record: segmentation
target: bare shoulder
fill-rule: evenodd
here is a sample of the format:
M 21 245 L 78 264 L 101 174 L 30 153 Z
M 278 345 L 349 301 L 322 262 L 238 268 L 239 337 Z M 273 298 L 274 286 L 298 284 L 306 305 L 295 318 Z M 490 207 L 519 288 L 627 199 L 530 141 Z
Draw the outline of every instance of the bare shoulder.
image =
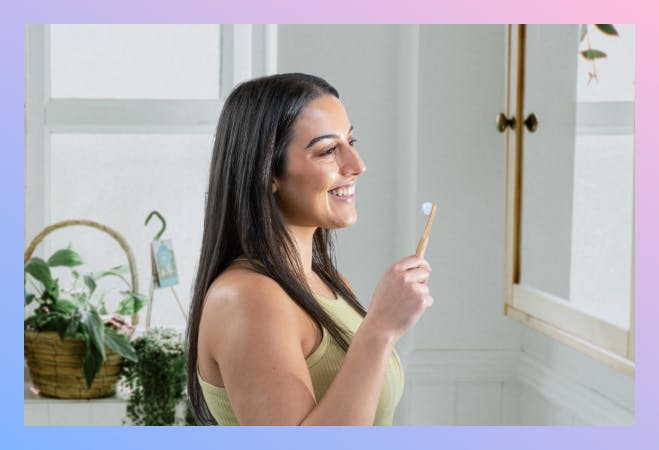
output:
M 247 269 L 236 268 L 226 271 L 214 282 L 207 294 L 200 324 L 199 356 L 212 359 L 220 371 L 222 383 L 228 394 L 230 402 L 240 424 L 299 424 L 315 404 L 313 386 L 302 348 L 303 334 L 298 306 L 274 280 Z
M 292 320 L 296 318 L 295 313 L 296 305 L 278 283 L 268 277 L 245 268 L 230 268 L 223 273 L 213 282 L 206 295 L 202 317 L 202 326 L 209 321 L 216 325 L 220 322 L 224 327 L 235 321 L 243 322 L 247 321 L 257 323 L 262 326 L 267 322 L 276 322 Z M 218 329 L 214 325 L 211 329 Z

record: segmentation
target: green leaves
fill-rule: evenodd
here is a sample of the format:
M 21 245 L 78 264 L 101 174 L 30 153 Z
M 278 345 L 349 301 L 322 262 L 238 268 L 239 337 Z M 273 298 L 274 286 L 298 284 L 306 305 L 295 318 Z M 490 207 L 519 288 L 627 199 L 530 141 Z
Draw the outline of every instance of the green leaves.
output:
M 50 270 L 46 262 L 39 258 L 35 257 L 30 259 L 24 266 L 24 284 L 27 285 L 28 275 L 40 283 L 43 289 L 38 296 L 36 294 L 27 292 L 24 287 L 25 292 L 24 296 L 25 304 L 31 303 L 34 299 L 39 300 L 40 303 L 50 305 L 59 298 L 59 286 L 57 280 L 53 280 Z
M 53 267 L 62 266 L 69 267 L 73 267 L 78 266 L 84 264 L 84 263 L 80 255 L 74 251 L 70 249 L 62 249 L 57 251 L 49 258 L 48 262 L 48 266 Z
M 85 284 L 89 290 L 89 297 L 91 297 L 96 289 L 96 282 L 92 276 L 88 274 L 84 274 L 86 275 L 83 275 L 83 280 Z
M 117 313 L 121 315 L 132 315 L 138 312 L 148 301 L 148 300 L 145 296 L 141 294 L 128 291 L 122 291 L 124 298 L 120 303 L 118 308 Z
M 35 298 L 35 294 L 31 293 L 24 289 L 24 305 L 26 306 L 30 304 L 34 299 Z
M 78 330 L 80 326 L 80 315 L 78 314 L 73 314 L 68 322 L 67 326 L 64 333 L 64 336 L 73 337 L 75 337 Z
M 29 274 L 42 284 L 46 288 L 54 283 L 53 282 L 50 270 L 46 262 L 40 258 L 34 257 L 27 262 L 24 267 L 24 272 Z
M 35 313 L 35 314 L 24 320 L 24 328 L 42 331 L 59 331 L 62 323 L 67 321 L 68 319 L 67 315 L 63 313 L 55 311 L 51 312 L 44 312 L 39 308 Z
M 119 277 L 130 289 L 130 285 L 124 276 L 129 273 L 129 268 L 125 264 L 121 266 L 117 266 L 105 271 L 97 272 L 91 275 L 97 281 L 102 278 L 110 276 Z
M 131 361 L 136 362 L 137 360 L 137 355 L 126 337 L 113 329 L 106 326 L 105 331 L 105 344 L 111 349 L 122 356 Z
M 597 79 L 597 74 L 595 64 L 595 60 L 599 59 L 606 58 L 607 54 L 603 51 L 591 48 L 591 45 L 588 32 L 588 25 L 580 24 L 579 39 L 580 44 L 587 37 L 587 49 L 579 52 L 586 59 L 592 62 L 593 66 L 593 71 L 589 73 L 589 82 L 593 79 Z M 620 36 L 614 26 L 610 24 L 595 24 L 596 29 L 609 36 Z
M 77 306 L 70 301 L 63 299 L 59 299 L 54 303 L 53 308 L 54 310 L 59 311 L 65 313 L 73 313 L 77 310 Z
M 93 277 L 98 280 L 103 277 L 111 275 L 118 276 L 122 277 L 130 273 L 128 265 L 119 265 L 121 266 L 116 266 L 108 270 L 93 273 Z
M 104 327 L 96 311 L 83 311 L 81 317 L 80 322 L 81 334 L 85 342 L 87 351 L 83 364 L 83 369 L 88 388 L 90 388 L 96 375 L 100 369 L 106 356 L 104 341 Z
M 86 328 L 89 338 L 89 345 L 94 348 L 102 358 L 104 360 L 106 356 L 104 342 L 104 331 L 105 327 L 98 314 L 95 310 L 89 310 L 84 312 L 83 310 L 80 321 Z
M 122 369 L 121 383 L 131 391 L 126 410 L 128 419 L 135 425 L 174 425 L 182 422 L 176 415 L 177 406 L 186 401 L 186 393 L 185 384 L 186 378 L 184 345 L 182 336 L 174 330 L 163 328 L 153 328 L 133 341 L 137 356 L 136 362 L 127 362 Z M 195 424 L 192 420 L 188 424 Z
M 59 283 L 57 279 L 56 279 L 52 281 L 50 285 L 45 286 L 45 291 L 44 295 L 47 301 L 46 303 L 52 303 L 47 300 L 57 301 L 59 297 Z
M 85 336 L 86 346 L 87 350 L 85 358 L 83 362 L 83 370 L 85 377 L 86 383 L 88 388 L 90 388 L 96 375 L 100 369 L 103 363 L 104 359 L 95 349 L 95 347 L 90 344 L 89 336 Z
M 587 59 L 592 60 L 601 58 L 605 58 L 607 56 L 604 52 L 597 50 L 593 49 L 590 49 L 580 52 L 582 56 L 583 56 Z
M 595 24 L 596 28 L 603 32 L 605 34 L 613 36 L 619 36 L 619 35 L 616 29 L 613 25 L 609 24 Z

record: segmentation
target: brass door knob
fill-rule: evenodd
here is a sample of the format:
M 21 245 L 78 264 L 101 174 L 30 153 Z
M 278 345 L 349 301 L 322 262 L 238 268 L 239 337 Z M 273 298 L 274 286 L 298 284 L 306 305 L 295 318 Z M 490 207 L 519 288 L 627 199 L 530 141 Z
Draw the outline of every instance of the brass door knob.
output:
M 515 127 L 515 117 L 507 118 L 504 113 L 499 113 L 496 117 L 496 127 L 499 132 L 502 133 L 506 130 L 507 127 L 510 127 L 513 131 Z
M 533 112 L 525 119 L 524 124 L 529 132 L 535 132 L 538 126 L 538 121 L 536 116 Z

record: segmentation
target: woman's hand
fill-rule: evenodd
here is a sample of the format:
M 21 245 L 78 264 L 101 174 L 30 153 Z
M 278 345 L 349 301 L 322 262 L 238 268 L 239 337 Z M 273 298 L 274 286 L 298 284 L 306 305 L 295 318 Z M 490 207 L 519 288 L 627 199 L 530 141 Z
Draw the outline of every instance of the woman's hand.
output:
M 425 259 L 413 255 L 399 260 L 387 270 L 377 285 L 373 295 L 369 309 L 364 321 L 379 332 L 384 334 L 396 341 L 416 323 L 427 308 L 432 305 L 433 299 L 430 295 L 427 283 L 431 271 L 431 267 Z

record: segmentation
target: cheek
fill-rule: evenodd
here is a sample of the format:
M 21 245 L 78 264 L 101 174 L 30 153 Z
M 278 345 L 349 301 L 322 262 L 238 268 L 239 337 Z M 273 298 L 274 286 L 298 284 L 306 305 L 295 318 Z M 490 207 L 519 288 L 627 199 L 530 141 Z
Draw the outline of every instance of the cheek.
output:
M 313 196 L 321 196 L 327 193 L 336 181 L 335 178 L 330 171 L 325 168 L 316 168 L 316 170 L 307 170 L 303 173 L 294 175 L 291 179 L 292 180 L 291 187 L 298 190 L 298 195 Z
M 329 188 L 325 188 L 322 177 L 317 174 L 305 173 L 303 176 L 289 173 L 287 181 L 282 187 L 280 193 L 280 197 L 284 202 L 286 207 L 292 209 L 296 209 L 305 204 L 309 206 L 318 204 L 325 201 L 325 197 Z

